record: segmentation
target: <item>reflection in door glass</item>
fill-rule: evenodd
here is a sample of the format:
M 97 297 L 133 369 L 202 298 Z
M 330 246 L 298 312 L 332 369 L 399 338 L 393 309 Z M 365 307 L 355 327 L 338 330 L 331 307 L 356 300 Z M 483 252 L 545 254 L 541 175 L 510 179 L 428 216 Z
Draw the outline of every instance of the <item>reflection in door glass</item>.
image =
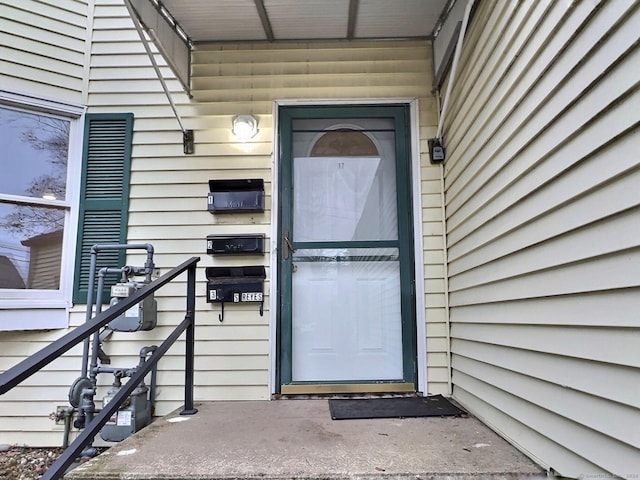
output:
M 389 119 L 342 119 L 339 124 L 333 119 L 311 120 L 294 120 L 293 142 L 294 146 L 293 175 L 294 183 L 294 194 L 293 237 L 296 242 L 374 240 L 397 240 L 397 200 L 395 178 L 395 153 L 393 122 Z

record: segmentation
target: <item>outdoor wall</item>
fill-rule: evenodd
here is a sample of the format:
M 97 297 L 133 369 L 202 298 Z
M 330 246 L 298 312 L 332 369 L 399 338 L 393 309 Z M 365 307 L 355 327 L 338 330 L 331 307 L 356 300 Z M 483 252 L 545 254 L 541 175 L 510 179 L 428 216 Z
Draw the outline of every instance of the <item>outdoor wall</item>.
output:
M 425 261 L 425 291 L 429 392 L 444 393 L 448 391 L 446 360 L 447 350 L 444 305 L 442 222 L 439 169 L 429 165 L 425 139 L 435 131 L 436 121 L 434 99 L 429 95 L 430 75 L 430 54 L 427 42 L 328 42 L 324 43 L 248 44 L 224 44 L 200 45 L 193 56 L 192 83 L 194 99 L 198 113 L 208 116 L 209 129 L 195 128 L 199 155 L 215 155 L 213 159 L 207 158 L 194 169 L 203 172 L 194 174 L 200 183 L 209 175 L 213 178 L 248 178 L 255 176 L 266 178 L 269 201 L 271 197 L 273 138 L 273 100 L 333 100 L 407 98 L 419 98 L 422 177 L 423 254 Z M 229 129 L 233 116 L 242 113 L 251 113 L 259 119 L 259 133 L 256 141 L 244 146 L 234 141 Z M 198 214 L 203 220 L 196 233 L 200 238 L 207 233 L 231 233 L 238 230 L 237 224 L 247 217 L 229 218 Z M 271 212 L 267 211 L 259 220 L 269 236 Z M 250 311 L 246 317 L 255 319 L 255 308 L 247 307 Z M 249 225 L 238 231 L 255 232 L 255 227 Z M 215 222 L 225 222 L 227 225 L 210 226 Z M 198 190 L 207 190 L 203 184 Z M 219 330 L 214 321 L 213 330 Z M 205 259 L 207 265 L 212 259 Z
M 640 14 L 639 3 L 627 0 L 569 2 L 477 2 L 478 9 L 467 34 L 444 131 L 447 156 L 445 178 L 454 398 L 536 460 L 565 476 L 600 475 L 637 478 L 640 468 L 640 389 L 640 329 L 640 160 L 638 118 L 640 110 L 638 30 Z
M 69 102 L 82 103 L 82 98 L 87 31 L 88 0 L 64 0 L 56 1 L 22 0 L 18 2 L 3 2 L 0 12 L 1 27 L 0 32 L 0 88 L 9 89 Z
M 193 99 L 187 97 L 160 56 L 156 56 L 186 127 L 195 131 L 196 154 L 183 155 L 182 134 L 122 0 L 97 0 L 88 20 L 93 27 L 86 101 L 89 112 L 133 112 L 134 124 L 128 242 L 149 242 L 156 248 L 155 262 L 163 274 L 192 256 L 201 256 L 197 287 L 195 401 L 231 399 L 269 399 L 270 299 L 266 299 L 264 317 L 259 317 L 257 304 L 237 305 L 226 309 L 224 323 L 218 322 L 219 305 L 206 304 L 204 266 L 244 264 L 248 259 L 218 260 L 206 254 L 206 235 L 228 233 L 264 233 L 269 239 L 271 228 L 274 100 L 309 99 L 332 100 L 418 98 L 421 175 L 421 193 L 426 316 L 426 341 L 428 393 L 448 393 L 448 382 L 440 168 L 429 165 L 426 139 L 434 135 L 437 123 L 435 100 L 431 93 L 431 48 L 427 41 L 222 44 L 197 46 L 193 56 Z M 79 374 L 82 348 L 76 348 L 0 400 L 0 442 L 54 446 L 62 442 L 62 427 L 47 418 L 57 405 L 66 405 L 69 387 Z M 135 334 L 115 333 L 103 346 L 115 366 L 135 366 L 140 346 L 160 343 L 184 317 L 186 278 L 158 291 L 159 325 L 154 331 Z M 266 212 L 262 214 L 213 216 L 205 210 L 209 178 L 264 178 L 266 189 Z M 180 341 L 160 363 L 157 414 L 162 415 L 182 406 L 184 390 L 184 344 Z M 0 333 L 0 368 L 7 368 L 67 331 Z M 259 134 L 247 144 L 238 144 L 229 130 L 233 116 L 251 112 L 259 121 Z M 85 321 L 84 305 L 75 305 L 70 314 L 70 325 L 75 327 Z M 269 253 L 257 260 L 267 267 L 266 293 L 271 279 Z M 131 254 L 127 263 L 142 266 L 145 257 Z M 97 399 L 101 399 L 112 379 L 105 375 Z M 16 82 L 15 88 L 20 91 L 24 82 Z
M 427 337 L 429 390 L 439 394 L 447 392 L 446 335 L 444 311 L 443 252 L 439 169 L 429 166 L 425 139 L 433 134 L 437 122 L 434 100 L 429 91 L 431 64 L 428 42 L 400 42 L 254 43 L 197 45 L 192 57 L 192 100 L 188 99 L 175 80 L 168 81 L 186 129 L 195 130 L 195 155 L 183 155 L 181 132 L 124 8 L 102 1 L 96 6 L 89 92 L 89 112 L 131 111 L 135 114 L 128 239 L 132 243 L 149 242 L 156 248 L 156 263 L 164 271 L 192 256 L 201 256 L 197 289 L 196 400 L 246 399 L 269 399 L 272 392 L 268 389 L 270 362 L 269 322 L 270 298 L 266 299 L 264 316 L 260 318 L 256 304 L 236 305 L 226 309 L 224 323 L 218 322 L 219 304 L 206 304 L 204 267 L 262 263 L 267 269 L 266 293 L 272 280 L 269 253 L 261 258 L 215 259 L 205 253 L 207 234 L 264 233 L 269 241 L 272 226 L 273 100 L 296 99 L 358 99 L 419 98 L 422 149 L 422 176 L 427 319 Z M 209 179 L 264 178 L 266 190 L 266 208 L 264 214 L 212 215 L 205 209 Z M 183 396 L 183 347 L 181 343 L 161 365 L 158 413 L 163 414 L 179 406 Z M 150 342 L 158 342 L 183 318 L 185 283 L 179 283 L 159 292 L 160 327 L 143 335 Z M 259 133 L 250 142 L 242 144 L 233 137 L 230 128 L 234 115 L 252 113 L 259 121 Z M 117 362 L 132 362 L 126 355 L 137 354 L 140 343 L 129 334 L 115 334 L 105 348 Z M 172 77 L 168 68 L 163 69 L 164 76 Z
M 22 0 L 18 2 L 1 2 L 0 11 L 0 88 L 34 97 L 76 104 L 83 104 L 88 70 L 84 68 L 88 48 L 89 2 L 85 0 L 66 0 L 48 1 Z M 42 372 L 24 382 L 22 386 L 0 397 L 0 444 L 61 445 L 63 425 L 56 425 L 49 417 L 58 405 L 65 405 L 70 383 L 77 377 L 79 357 L 67 356 L 56 361 Z M 67 332 L 63 329 L 51 331 L 0 331 L 0 371 L 6 370 Z M 33 263 L 33 269 L 56 269 L 47 258 L 58 246 L 50 245 L 37 251 L 38 261 Z M 22 318 L 26 323 L 55 312 L 61 309 L 21 309 Z M 35 284 L 36 288 L 51 288 L 51 285 Z M 0 309 L 0 316 L 8 314 L 8 310 Z M 79 350 L 73 349 L 77 356 Z

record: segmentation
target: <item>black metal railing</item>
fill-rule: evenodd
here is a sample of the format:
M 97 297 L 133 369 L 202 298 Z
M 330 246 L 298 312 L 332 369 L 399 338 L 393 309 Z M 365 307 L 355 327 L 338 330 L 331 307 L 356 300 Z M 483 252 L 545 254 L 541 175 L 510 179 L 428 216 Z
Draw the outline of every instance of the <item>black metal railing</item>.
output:
M 40 480 L 58 480 L 64 475 L 67 469 L 93 439 L 99 431 L 149 373 L 159 360 L 175 342 L 182 333 L 186 331 L 185 366 L 185 399 L 184 408 L 179 414 L 191 415 L 197 412 L 193 404 L 195 323 L 195 287 L 196 265 L 200 258 L 193 257 L 108 309 L 96 315 L 91 321 L 80 326 L 0 375 L 0 395 L 7 392 L 79 343 L 83 341 L 149 295 L 168 283 L 182 273 L 187 271 L 187 293 L 185 318 L 135 372 L 106 406 L 101 410 L 43 475 Z

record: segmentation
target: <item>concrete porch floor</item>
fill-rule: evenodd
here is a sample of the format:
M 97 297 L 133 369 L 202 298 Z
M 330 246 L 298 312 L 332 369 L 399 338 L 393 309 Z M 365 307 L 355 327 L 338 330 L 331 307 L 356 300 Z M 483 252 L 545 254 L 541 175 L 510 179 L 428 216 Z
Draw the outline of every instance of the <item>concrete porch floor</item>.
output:
M 335 479 L 410 478 L 414 480 L 471 478 L 476 479 L 502 479 L 545 478 L 545 473 L 530 460 L 473 417 L 463 418 L 443 417 L 361 420 L 331 420 L 327 399 L 311 400 L 212 402 L 196 404 L 199 411 L 195 416 L 180 416 L 177 412 L 161 419 L 94 459 L 80 466 L 65 476 L 65 480 L 139 480 L 170 479 L 174 480 L 255 479 Z

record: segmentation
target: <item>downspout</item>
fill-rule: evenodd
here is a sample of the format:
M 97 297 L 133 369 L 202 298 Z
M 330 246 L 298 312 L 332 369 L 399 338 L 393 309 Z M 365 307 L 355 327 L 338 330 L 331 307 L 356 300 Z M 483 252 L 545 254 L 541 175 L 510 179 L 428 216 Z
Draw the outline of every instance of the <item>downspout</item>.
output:
M 441 112 L 436 137 L 436 138 L 441 140 L 444 121 L 446 115 L 452 89 L 455 79 L 457 71 L 457 68 L 468 23 L 468 22 L 475 0 L 468 0 L 463 19 L 461 29 L 460 29 L 451 69 L 450 78 L 448 83 L 444 101 Z
M 444 229 L 443 234 L 444 287 L 445 293 L 444 297 L 447 353 L 447 372 L 448 394 L 453 395 L 452 372 L 452 361 L 451 336 L 450 331 L 451 327 L 450 316 L 449 293 L 448 252 L 446 219 L 445 176 L 444 163 L 440 163 L 441 210 L 442 224 Z M 436 135 L 436 139 L 442 144 L 442 132 L 453 85 L 456 77 L 457 69 L 458 64 L 469 19 L 475 0 L 468 0 L 458 38 L 452 64 L 450 76 L 442 108 L 440 111 L 438 127 Z

